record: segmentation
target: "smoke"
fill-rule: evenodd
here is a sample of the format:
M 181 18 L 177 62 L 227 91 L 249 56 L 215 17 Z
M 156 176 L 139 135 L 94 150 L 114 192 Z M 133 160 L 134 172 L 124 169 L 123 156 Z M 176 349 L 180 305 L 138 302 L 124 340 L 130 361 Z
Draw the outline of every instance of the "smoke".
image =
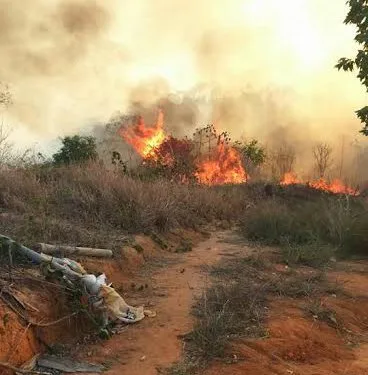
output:
M 139 112 L 148 117 L 147 124 L 153 121 L 157 103 L 164 108 L 166 121 L 169 131 L 177 135 L 190 135 L 197 126 L 213 123 L 222 130 L 228 130 L 235 137 L 258 138 L 265 144 L 276 147 L 287 139 L 305 159 L 313 142 L 326 141 L 338 145 L 342 134 L 356 134 L 360 127 L 353 112 L 367 100 L 363 90 L 353 75 L 335 71 L 334 66 L 339 57 L 354 53 L 353 30 L 342 23 L 346 12 L 345 0 L 287 0 L 230 0 L 225 3 L 221 0 L 186 1 L 182 0 L 139 0 L 135 1 L 101 0 L 0 0 L 0 81 L 8 83 L 13 95 L 13 104 L 7 111 L 8 120 L 20 129 L 18 135 L 32 135 L 44 140 L 74 132 L 92 123 L 108 121 L 114 112 Z

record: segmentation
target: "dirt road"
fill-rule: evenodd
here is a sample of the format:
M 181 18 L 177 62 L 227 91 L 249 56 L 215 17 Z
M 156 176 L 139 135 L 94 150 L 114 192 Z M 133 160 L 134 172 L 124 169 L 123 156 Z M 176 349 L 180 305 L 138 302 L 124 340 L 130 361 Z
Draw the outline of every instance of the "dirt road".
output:
M 183 254 L 172 254 L 165 265 L 155 269 L 150 275 L 150 288 L 134 300 L 134 296 L 130 293 L 126 296 L 129 303 L 136 304 L 151 302 L 157 314 L 156 318 L 147 318 L 138 324 L 130 326 L 123 332 L 102 343 L 87 346 L 80 352 L 82 359 L 103 363 L 108 366 L 107 375 L 157 375 L 160 369 L 168 367 L 180 359 L 183 342 L 179 337 L 191 330 L 193 323 L 191 311 L 196 295 L 200 294 L 209 283 L 208 273 L 203 266 L 214 264 L 224 257 L 240 257 L 249 255 L 254 251 L 239 240 L 233 232 L 218 232 L 199 244 L 190 252 Z M 352 288 L 350 295 L 333 296 L 327 297 L 323 302 L 335 312 L 344 329 L 340 331 L 330 327 L 326 323 L 305 315 L 303 304 L 307 302 L 280 297 L 273 300 L 268 309 L 267 328 L 269 335 L 268 339 L 243 342 L 238 343 L 238 349 L 246 360 L 229 365 L 216 362 L 207 369 L 206 374 L 242 374 L 257 375 L 261 374 L 326 375 L 340 375 L 344 374 L 361 375 L 368 374 L 366 326 L 368 328 L 368 300 L 364 294 L 351 294 L 359 289 Z M 359 276 L 360 285 L 368 285 L 368 262 L 349 265 L 349 279 L 355 282 L 354 275 Z M 345 282 L 344 287 L 349 292 L 346 271 L 333 271 L 329 276 L 335 280 L 340 278 Z M 285 266 L 275 265 L 275 272 Z
M 175 262 L 159 268 L 153 273 L 151 282 L 152 288 L 152 295 L 149 299 L 154 301 L 153 309 L 157 312 L 157 316 L 153 318 L 147 318 L 138 324 L 127 328 L 127 330 L 107 341 L 102 346 L 88 347 L 87 350 L 94 361 L 107 363 L 110 368 L 107 372 L 108 375 L 128 374 L 151 375 L 157 374 L 157 369 L 168 366 L 179 359 L 182 351 L 182 342 L 178 336 L 185 334 L 191 330 L 193 320 L 190 312 L 195 296 L 201 293 L 209 282 L 207 273 L 203 270 L 203 266 L 214 264 L 226 254 L 230 255 L 241 252 L 245 255 L 249 250 L 243 245 L 235 244 L 230 242 L 234 235 L 229 232 L 221 232 L 211 236 L 211 238 L 200 243 L 190 252 L 183 254 L 175 254 Z

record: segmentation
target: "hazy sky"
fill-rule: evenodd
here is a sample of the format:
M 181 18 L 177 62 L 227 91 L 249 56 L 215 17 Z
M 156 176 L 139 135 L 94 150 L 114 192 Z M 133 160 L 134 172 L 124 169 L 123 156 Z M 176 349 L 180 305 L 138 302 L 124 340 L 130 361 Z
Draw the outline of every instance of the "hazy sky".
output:
M 343 24 L 346 11 L 345 0 L 184 0 L 101 0 L 97 1 L 87 0 L 0 0 L 0 80 L 9 84 L 14 96 L 14 103 L 3 115 L 5 121 L 13 127 L 19 144 L 29 144 L 36 141 L 43 142 L 75 131 L 93 121 L 105 121 L 114 111 L 126 109 L 132 100 L 140 100 L 148 103 L 172 91 L 214 87 L 230 94 L 240 90 L 273 91 L 278 108 L 284 107 L 280 120 L 300 126 L 307 123 L 311 133 L 327 137 L 334 133 L 355 132 L 361 127 L 353 112 L 366 102 L 366 97 L 363 89 L 353 74 L 338 72 L 333 68 L 339 57 L 354 55 L 354 29 Z M 265 128 L 273 125 L 265 121 L 264 114 L 254 110 L 246 122 L 234 124 L 232 117 L 224 117 L 221 126 L 239 133 L 265 132 Z

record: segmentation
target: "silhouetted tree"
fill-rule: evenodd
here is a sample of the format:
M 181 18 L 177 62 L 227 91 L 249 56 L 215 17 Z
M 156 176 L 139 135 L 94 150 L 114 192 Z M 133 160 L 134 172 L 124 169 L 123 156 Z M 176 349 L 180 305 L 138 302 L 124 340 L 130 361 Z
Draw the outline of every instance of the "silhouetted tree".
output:
M 315 168 L 319 178 L 324 178 L 327 171 L 330 167 L 332 163 L 331 155 L 332 153 L 332 148 L 326 143 L 318 143 L 313 149 L 314 160 Z

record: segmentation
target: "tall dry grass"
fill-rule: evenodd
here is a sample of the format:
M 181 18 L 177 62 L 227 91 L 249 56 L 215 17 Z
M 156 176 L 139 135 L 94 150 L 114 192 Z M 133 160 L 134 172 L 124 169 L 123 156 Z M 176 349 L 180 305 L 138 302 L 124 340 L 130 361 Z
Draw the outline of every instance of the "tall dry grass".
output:
M 28 244 L 32 241 L 68 242 L 76 245 L 101 246 L 127 233 L 147 231 L 151 230 L 164 231 L 179 227 L 194 227 L 215 220 L 236 220 L 249 202 L 248 193 L 244 186 L 211 187 L 183 185 L 161 180 L 147 182 L 124 175 L 120 171 L 108 170 L 96 163 L 85 166 L 73 166 L 58 168 L 13 169 L 0 171 L 0 229 L 2 233 L 13 236 Z
M 289 261 L 298 260 L 303 263 L 314 263 L 327 260 L 335 253 L 340 255 L 359 254 L 368 254 L 368 211 L 363 199 L 349 196 L 329 195 L 322 194 L 311 199 L 297 199 L 284 196 L 262 202 L 252 209 L 245 212 L 241 220 L 240 228 L 245 236 L 250 239 L 263 242 L 272 245 L 282 245 Z

